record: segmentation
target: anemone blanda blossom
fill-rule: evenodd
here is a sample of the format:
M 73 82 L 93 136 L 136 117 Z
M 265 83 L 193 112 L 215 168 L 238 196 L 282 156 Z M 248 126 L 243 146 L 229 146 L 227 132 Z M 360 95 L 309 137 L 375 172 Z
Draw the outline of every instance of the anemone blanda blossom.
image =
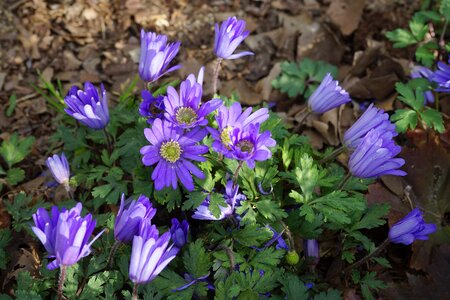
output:
M 438 62 L 437 64 L 437 68 L 434 73 L 428 78 L 439 86 L 435 89 L 435 91 L 442 92 L 450 92 L 450 66 L 446 64 L 443 62 Z
M 266 248 L 270 246 L 274 243 L 277 242 L 276 249 L 283 249 L 287 251 L 289 251 L 289 247 L 285 241 L 282 236 L 283 233 L 282 232 L 278 233 L 274 228 L 269 225 L 266 225 L 266 227 L 270 229 L 272 231 L 273 235 L 271 239 L 265 244 L 264 248 Z
M 334 80 L 333 79 L 330 73 L 327 73 L 325 77 L 322 79 L 321 83 L 318 87 L 308 99 L 308 107 L 311 111 L 315 113 L 320 114 L 324 113 L 343 104 L 350 102 L 351 100 L 348 93 L 341 87 L 339 86 L 338 81 Z
M 395 124 L 391 123 L 389 119 L 389 115 L 382 110 L 377 108 L 371 104 L 367 109 L 355 123 L 348 129 L 344 135 L 344 145 L 350 149 L 354 149 L 358 146 L 365 135 L 372 129 L 376 128 L 382 131 L 387 131 L 391 132 L 393 137 L 397 135 L 396 128 Z
M 410 73 L 411 78 L 415 79 L 416 78 L 422 78 L 426 79 L 430 81 L 433 74 L 433 73 L 430 69 L 423 66 L 414 66 L 411 70 L 411 75 Z M 432 90 L 428 90 L 424 92 L 425 104 L 428 103 L 434 103 L 434 96 Z
M 147 123 L 152 124 L 156 118 L 163 118 L 165 109 L 163 100 L 164 96 L 160 95 L 155 97 L 147 90 L 143 90 L 141 93 L 142 101 L 139 107 L 139 111 L 140 115 L 147 118 Z
M 310 257 L 314 258 L 314 263 L 318 263 L 320 257 L 320 253 L 319 244 L 317 240 L 313 239 L 305 239 L 304 242 L 303 246 L 305 257 Z
M 46 163 L 52 174 L 54 178 L 59 184 L 63 184 L 64 186 L 68 186 L 68 184 L 70 176 L 70 171 L 69 164 L 66 157 L 64 153 L 62 153 L 61 157 L 56 154 L 53 155 L 53 157 L 48 157 L 46 161 Z
M 140 152 L 143 156 L 142 161 L 144 165 L 148 166 L 157 164 L 152 174 L 152 179 L 157 190 L 161 190 L 162 188 L 171 186 L 175 190 L 178 185 L 178 180 L 191 192 L 194 188 L 193 175 L 199 178 L 204 178 L 203 172 L 190 161 L 207 161 L 201 155 L 208 152 L 208 146 L 196 144 L 205 137 L 207 133 L 206 129 L 197 127 L 185 133 L 183 129 L 176 126 L 170 122 L 164 120 L 156 119 L 152 127 L 144 129 L 144 135 L 151 144 L 141 148 Z
M 215 217 L 212 213 L 209 208 L 210 202 L 210 195 L 208 195 L 204 202 L 198 207 L 196 209 L 192 218 L 196 219 L 205 220 L 221 220 L 226 218 L 230 216 L 234 213 L 235 206 L 239 204 L 243 200 L 247 198 L 244 195 L 239 193 L 239 186 L 237 185 L 234 186 L 233 181 L 229 180 L 226 185 L 226 190 L 224 196 L 224 198 L 226 205 L 225 207 L 219 205 L 220 213 L 219 217 Z
M 219 107 L 223 102 L 219 99 L 213 99 L 205 103 L 201 103 L 203 75 L 204 69 L 203 66 L 199 72 L 197 80 L 193 74 L 189 75 L 186 80 L 181 83 L 179 95 L 173 87 L 168 87 L 167 91 L 167 95 L 164 99 L 165 113 L 164 115 L 167 120 L 182 128 L 191 128 L 199 126 L 204 126 L 208 124 L 206 117 L 208 115 Z
M 388 236 L 390 241 L 394 243 L 400 243 L 405 245 L 409 245 L 413 243 L 416 239 L 421 240 L 427 240 L 429 234 L 434 233 L 437 229 L 436 225 L 431 223 L 425 223 L 422 213 L 418 208 L 416 208 L 398 222 L 390 228 Z
M 401 151 L 401 147 L 395 144 L 392 138 L 392 132 L 388 131 L 383 131 L 376 128 L 369 131 L 351 155 L 348 163 L 351 174 L 356 177 L 361 178 L 366 178 L 377 177 L 383 175 L 390 175 L 403 176 L 407 174 L 403 171 L 398 169 L 406 163 L 403 159 L 394 157 Z
M 176 247 L 173 244 L 169 246 L 171 235 L 170 231 L 160 235 L 155 225 L 151 225 L 150 220 L 146 220 L 141 223 L 139 234 L 134 236 L 132 244 L 132 249 L 129 270 L 129 276 L 132 282 L 136 284 L 144 284 L 153 280 L 176 256 L 180 249 Z
M 236 54 L 232 54 L 236 49 L 249 34 L 249 30 L 245 30 L 246 22 L 243 20 L 238 20 L 235 16 L 230 17 L 220 25 L 216 23 L 215 26 L 215 31 L 214 52 L 217 57 L 224 59 L 236 59 L 248 55 L 253 55 L 255 54 L 249 51 L 244 51 Z
M 41 208 L 33 216 L 34 221 L 36 226 L 31 228 L 43 244 L 49 254 L 49 258 L 56 258 L 46 267 L 51 270 L 61 266 L 69 266 L 75 264 L 82 258 L 90 254 L 91 250 L 90 248 L 93 243 L 104 231 L 100 232 L 89 244 L 88 241 L 94 230 L 96 223 L 91 214 L 81 217 L 82 204 L 78 202 L 76 206 L 68 211 L 63 208 L 60 212 L 55 205 L 52 209 L 51 216 L 49 216 L 46 210 Z
M 172 225 L 170 231 L 172 240 L 173 240 L 175 246 L 179 248 L 182 248 L 187 242 L 188 235 L 189 229 L 189 225 L 187 221 L 183 220 L 181 224 L 178 220 L 179 219 L 173 218 L 172 221 Z
M 120 208 L 115 221 L 114 228 L 114 235 L 116 240 L 125 243 L 132 241 L 134 235 L 138 234 L 139 228 L 141 223 L 143 219 L 152 219 L 156 213 L 156 209 L 152 205 L 150 201 L 146 196 L 142 195 L 136 200 L 133 200 L 126 205 L 125 200 L 125 196 L 126 195 L 122 194 Z
M 168 73 L 181 68 L 181 65 L 177 65 L 167 69 L 170 63 L 178 53 L 180 45 L 180 42 L 172 43 L 167 43 L 167 36 L 158 34 L 151 32 L 145 32 L 142 28 L 141 33 L 141 49 L 139 67 L 139 74 L 142 80 L 150 83 L 155 81 L 167 73 Z
M 209 127 L 207 128 L 214 139 L 212 146 L 214 150 L 225 155 L 229 152 L 230 148 L 229 144 L 231 143 L 230 133 L 234 128 L 239 127 L 245 129 L 251 124 L 262 123 L 269 118 L 268 109 L 264 108 L 259 109 L 252 114 L 252 107 L 249 107 L 243 111 L 240 102 L 234 102 L 229 109 L 223 105 L 219 107 L 217 115 L 215 117 L 218 125 L 218 129 L 214 129 Z
M 83 124 L 93 129 L 99 130 L 105 128 L 109 122 L 109 112 L 106 92 L 102 83 L 101 86 L 101 95 L 99 95 L 98 91 L 91 82 L 86 82 L 84 85 L 84 90 L 78 89 L 78 87 L 74 86 L 70 89 L 67 95 L 64 99 L 66 105 L 65 112 Z

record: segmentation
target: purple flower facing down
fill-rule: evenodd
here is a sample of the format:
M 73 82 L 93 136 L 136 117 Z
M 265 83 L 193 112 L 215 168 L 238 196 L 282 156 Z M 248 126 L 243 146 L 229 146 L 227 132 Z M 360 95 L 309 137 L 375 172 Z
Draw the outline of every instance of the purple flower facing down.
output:
M 431 77 L 434 73 L 429 69 L 423 66 L 414 66 L 411 70 L 411 75 L 410 73 L 411 78 L 415 79 L 416 78 L 424 78 L 430 81 L 431 81 Z M 425 104 L 430 103 L 434 103 L 434 96 L 432 91 L 429 90 L 424 92 Z
M 246 24 L 244 20 L 239 20 L 235 17 L 230 17 L 219 26 L 216 22 L 215 27 L 215 31 L 214 52 L 217 57 L 224 59 L 236 59 L 248 55 L 254 55 L 254 53 L 247 51 L 241 52 L 236 54 L 232 54 L 236 49 L 249 34 L 249 31 L 244 29 Z
M 383 131 L 390 131 L 393 137 L 397 135 L 396 129 L 395 131 L 396 126 L 389 121 L 389 115 L 382 110 L 377 108 L 371 104 L 367 109 L 355 123 L 348 129 L 344 135 L 344 145 L 351 149 L 355 149 L 361 142 L 363 138 L 371 129 L 375 129 Z
M 144 117 L 148 118 L 146 123 L 152 124 L 156 118 L 163 118 L 165 109 L 163 100 L 165 96 L 158 96 L 154 97 L 149 91 L 143 90 L 141 93 L 143 100 L 139 107 L 139 114 Z
M 132 244 L 132 248 L 129 271 L 129 274 L 131 281 L 137 284 L 144 284 L 150 282 L 174 259 L 179 251 L 179 248 L 172 246 L 174 245 L 169 246 L 171 235 L 169 231 L 160 236 L 158 231 L 154 225 L 151 225 L 150 220 L 144 220 L 140 226 L 139 235 L 134 236 Z
M 252 113 L 252 108 L 250 107 L 243 111 L 240 103 L 234 102 L 229 109 L 223 105 L 219 107 L 217 116 L 215 118 L 218 125 L 218 130 L 209 127 L 208 130 L 214 138 L 212 145 L 212 148 L 216 151 L 225 155 L 229 152 L 231 140 L 230 134 L 233 129 L 239 127 L 245 129 L 251 124 L 262 123 L 269 118 L 268 109 L 266 108 L 262 108 Z
M 189 227 L 189 223 L 185 220 L 183 220 L 181 224 L 176 218 L 172 218 L 172 226 L 170 230 L 172 241 L 173 239 L 174 245 L 178 248 L 182 248 L 187 242 Z
M 191 192 L 194 188 L 194 183 L 191 173 L 198 178 L 204 178 L 203 172 L 190 161 L 199 161 L 201 162 L 207 160 L 200 155 L 207 153 L 209 148 L 204 145 L 195 145 L 205 137 L 207 133 L 205 129 L 197 127 L 186 133 L 180 128 L 176 127 L 169 122 L 156 119 L 152 127 L 144 129 L 144 135 L 151 144 L 141 148 L 140 152 L 143 156 L 142 161 L 144 165 L 148 166 L 157 164 L 152 174 L 152 179 L 157 190 L 161 190 L 162 188 L 171 186 L 175 190 L 178 185 L 178 180 Z
M 442 62 L 438 62 L 437 65 L 437 70 L 431 75 L 430 75 L 429 79 L 434 82 L 439 86 L 435 89 L 435 91 L 442 92 L 450 92 L 450 66 Z
M 324 113 L 343 104 L 350 102 L 351 100 L 348 93 L 343 89 L 339 86 L 338 81 L 334 81 L 330 73 L 327 73 L 319 86 L 308 99 L 308 106 L 311 111 L 315 113 L 320 114 Z
M 103 84 L 101 84 L 101 95 L 99 95 L 98 90 L 89 82 L 84 83 L 84 91 L 74 86 L 72 87 L 67 95 L 64 99 L 66 106 L 65 112 L 83 124 L 93 129 L 97 130 L 105 128 L 109 122 L 109 111 L 107 101 L 107 96 Z
M 317 264 L 319 260 L 320 256 L 319 244 L 317 240 L 313 239 L 305 239 L 304 242 L 303 247 L 304 245 L 304 251 L 305 257 L 310 257 L 314 258 L 314 263 Z
M 122 194 L 121 199 L 121 203 L 120 208 L 115 221 L 114 228 L 114 235 L 116 240 L 125 243 L 131 242 L 134 236 L 138 234 L 139 227 L 143 219 L 152 219 L 156 213 L 156 209 L 152 207 L 152 204 L 148 198 L 143 195 L 140 196 L 137 201 L 135 200 L 131 201 L 127 206 L 125 203 L 125 196 L 126 195 Z
M 390 175 L 403 176 L 407 174 L 403 171 L 397 169 L 404 165 L 405 161 L 400 158 L 393 158 L 401 151 L 401 147 L 397 146 L 392 139 L 392 135 L 391 131 L 383 132 L 377 129 L 371 129 L 361 141 L 359 145 L 351 155 L 348 163 L 350 171 L 354 177 L 365 178 L 377 177 L 383 175 Z
M 421 211 L 417 208 L 413 210 L 401 220 L 395 224 L 390 228 L 388 236 L 391 242 L 400 244 L 409 245 L 413 243 L 416 239 L 423 240 L 427 240 L 429 234 L 434 233 L 437 229 L 436 225 L 431 223 L 425 223 Z
M 206 117 L 208 115 L 219 107 L 223 102 L 219 99 L 214 99 L 202 104 L 201 101 L 202 94 L 203 66 L 199 72 L 198 79 L 192 74 L 189 75 L 186 80 L 181 83 L 180 87 L 180 91 L 179 95 L 173 87 L 168 87 L 167 91 L 167 95 L 164 99 L 164 104 L 166 111 L 164 115 L 167 120 L 182 128 L 191 128 L 199 126 L 204 126 L 208 124 Z
M 142 80 L 149 83 L 155 81 L 167 73 L 181 68 L 181 65 L 177 65 L 167 69 L 170 63 L 178 53 L 180 45 L 180 42 L 172 43 L 167 43 L 167 36 L 158 34 L 151 32 L 145 32 L 142 28 L 141 33 L 141 50 L 139 66 L 139 74 Z
M 276 248 L 276 249 L 280 250 L 283 249 L 287 251 L 289 251 L 289 248 L 282 236 L 283 232 L 277 233 L 274 228 L 269 225 L 266 225 L 266 227 L 270 229 L 273 233 L 273 235 L 272 239 L 267 242 L 264 247 L 265 248 L 269 247 L 270 246 L 275 242 L 277 243 Z
M 60 184 L 68 185 L 68 182 L 70 177 L 70 173 L 69 164 L 65 155 L 62 153 L 60 157 L 56 154 L 52 156 L 54 157 L 48 157 L 46 161 L 46 163 L 52 174 L 55 180 Z

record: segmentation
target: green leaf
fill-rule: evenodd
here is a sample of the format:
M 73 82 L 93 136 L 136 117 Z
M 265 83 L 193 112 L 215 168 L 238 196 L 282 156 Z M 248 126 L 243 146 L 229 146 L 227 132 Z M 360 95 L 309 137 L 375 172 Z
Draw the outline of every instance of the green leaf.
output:
M 418 111 L 423 107 L 424 103 L 424 98 L 423 91 L 422 89 L 418 89 L 414 90 L 412 86 L 408 85 L 398 82 L 395 86 L 398 93 L 400 94 L 398 98 L 399 99 L 403 102 L 411 107 L 416 111 Z
M 285 250 L 279 250 L 274 247 L 269 247 L 262 250 L 263 251 L 256 252 L 255 256 L 250 260 L 250 265 L 252 265 L 255 270 L 268 270 L 278 265 L 285 254 Z
M 0 269 L 6 269 L 6 266 L 8 262 L 7 252 L 5 250 L 6 247 L 11 240 L 11 231 L 8 229 L 1 229 L 0 232 Z
M 221 214 L 220 206 L 221 207 L 226 207 L 227 205 L 225 202 L 224 197 L 222 194 L 213 192 L 213 193 L 210 194 L 210 198 L 209 209 L 213 215 L 214 217 L 219 218 L 219 217 Z
M 10 97 L 9 100 L 9 105 L 5 112 L 5 114 L 7 117 L 11 117 L 13 115 L 17 102 L 17 98 L 14 92 Z
M 332 290 L 325 291 L 318 294 L 314 296 L 313 300 L 338 300 L 342 299 L 341 294 L 341 292 L 337 290 L 331 289 Z
M 6 181 L 7 180 L 9 184 L 13 186 L 16 185 L 25 179 L 25 172 L 23 169 L 17 168 L 12 168 L 7 171 Z
M 442 133 L 445 131 L 444 122 L 442 118 L 442 116 L 440 112 L 434 109 L 430 108 L 426 108 L 423 112 L 420 112 L 420 116 L 424 122 L 435 130 L 440 133 Z
M 397 109 L 393 115 L 391 117 L 391 121 L 395 122 L 396 126 L 396 130 L 401 133 L 405 132 L 409 129 L 415 129 L 417 125 L 417 121 L 418 119 L 417 114 L 414 110 L 408 109 Z
M 439 11 L 445 18 L 446 20 L 450 20 L 450 1 L 446 0 L 442 0 L 440 4 Z
M 278 203 L 275 202 L 270 199 L 264 199 L 266 200 L 262 200 L 255 203 L 256 208 L 257 208 L 259 213 L 265 218 L 272 221 L 278 220 L 287 217 L 287 213 L 282 209 L 281 208 Z
M 372 257 L 371 260 L 375 261 L 377 263 L 382 266 L 386 268 L 391 268 L 391 264 L 390 263 L 386 258 L 380 257 Z
M 386 217 L 389 211 L 390 207 L 389 203 L 382 203 L 380 204 L 376 204 L 369 207 L 364 215 L 361 220 L 354 224 L 351 228 L 351 230 L 369 229 L 377 227 L 383 225 L 387 221 L 381 218 Z
M 208 194 L 204 192 L 200 191 L 193 191 L 195 192 L 190 192 L 187 196 L 188 200 L 184 201 L 182 208 L 182 210 L 187 210 L 194 209 L 200 206 L 203 201 L 205 201 L 206 198 Z
M 433 64 L 435 60 L 435 54 L 434 54 L 438 48 L 438 45 L 434 42 L 431 42 L 420 45 L 416 50 L 415 55 L 417 60 L 422 64 L 427 67 L 431 67 Z
M 195 278 L 204 276 L 209 273 L 212 263 L 209 256 L 206 252 L 205 247 L 202 240 L 198 239 L 193 243 L 189 243 L 188 250 L 184 252 L 183 259 L 184 264 L 187 271 L 190 274 Z
M 234 239 L 239 243 L 245 246 L 249 247 L 254 246 L 258 247 L 264 242 L 268 240 L 272 237 L 273 233 L 270 229 L 266 227 L 262 227 L 262 228 L 255 224 L 249 224 L 245 226 L 245 227 L 235 231 L 233 234 Z
M 386 37 L 392 42 L 394 43 L 393 46 L 395 48 L 403 48 L 417 43 L 417 41 L 412 33 L 404 29 L 397 28 L 396 30 L 390 31 L 386 33 Z
M 18 134 L 14 132 L 9 139 L 3 141 L 0 147 L 0 153 L 10 168 L 15 164 L 21 161 L 31 152 L 31 148 L 34 143 L 35 138 L 31 136 L 23 139 L 19 139 Z
M 308 297 L 307 287 L 305 285 L 297 276 L 297 275 L 290 273 L 286 273 L 280 280 L 281 284 L 282 282 L 283 287 L 281 288 L 288 300 L 307 299 Z
M 155 200 L 159 203 L 163 205 L 165 205 L 168 210 L 168 212 L 171 212 L 175 207 L 179 207 L 181 203 L 181 199 L 182 197 L 180 189 L 165 188 L 161 190 L 156 190 L 154 193 Z
M 414 19 L 409 22 L 409 26 L 412 34 L 415 38 L 417 42 L 419 42 L 423 40 L 425 36 L 428 31 L 428 25 L 416 19 Z

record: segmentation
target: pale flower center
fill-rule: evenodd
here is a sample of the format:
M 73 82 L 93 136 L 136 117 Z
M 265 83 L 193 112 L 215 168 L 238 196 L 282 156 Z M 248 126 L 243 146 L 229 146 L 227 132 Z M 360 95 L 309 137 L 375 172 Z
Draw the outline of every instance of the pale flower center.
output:
M 247 140 L 242 140 L 237 143 L 237 147 L 243 152 L 251 153 L 253 151 L 254 147 L 253 143 L 251 141 Z
M 225 128 L 224 128 L 221 133 L 220 136 L 221 141 L 224 146 L 228 149 L 230 149 L 229 146 L 230 143 L 231 145 L 231 139 L 229 134 L 232 130 L 232 128 L 233 127 L 229 126 Z
M 169 162 L 174 163 L 179 160 L 182 152 L 181 148 L 179 143 L 175 141 L 170 141 L 162 144 L 160 148 L 160 153 L 161 157 L 162 157 Z
M 176 118 L 177 122 L 181 124 L 190 125 L 197 121 L 197 114 L 192 108 L 188 107 L 181 107 L 177 110 L 176 114 Z

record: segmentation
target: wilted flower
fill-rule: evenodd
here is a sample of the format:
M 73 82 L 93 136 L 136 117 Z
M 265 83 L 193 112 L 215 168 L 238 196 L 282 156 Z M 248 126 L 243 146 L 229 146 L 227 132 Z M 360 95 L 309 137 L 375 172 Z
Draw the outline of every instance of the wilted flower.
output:
M 185 220 L 183 220 L 181 224 L 176 218 L 172 218 L 172 226 L 170 230 L 172 241 L 173 239 L 174 245 L 178 248 L 182 248 L 187 242 L 189 227 L 189 223 Z
M 208 152 L 208 147 L 204 145 L 195 145 L 205 137 L 207 133 L 205 129 L 197 127 L 186 133 L 180 128 L 167 121 L 156 119 L 152 127 L 144 129 L 144 135 L 151 144 L 141 148 L 140 152 L 143 156 L 142 161 L 144 165 L 148 166 L 158 163 L 152 174 L 156 190 L 161 190 L 162 188 L 172 186 L 175 190 L 178 185 L 178 179 L 191 192 L 194 188 L 194 184 L 191 173 L 195 176 L 200 178 L 204 178 L 203 172 L 190 161 L 204 161 L 207 159 L 199 155 Z
M 163 100 L 165 96 L 158 96 L 154 97 L 149 91 L 143 90 L 141 94 L 143 100 L 139 107 L 139 112 L 141 116 L 148 118 L 146 123 L 152 124 L 156 118 L 163 118 L 165 109 Z
M 413 210 L 401 220 L 395 224 L 390 228 L 388 236 L 390 241 L 394 243 L 400 243 L 405 245 L 409 245 L 413 243 L 416 239 L 423 240 L 428 240 L 428 235 L 436 231 L 437 229 L 436 225 L 431 223 L 425 223 L 421 211 L 417 208 Z
M 102 231 L 88 244 L 89 238 L 95 229 L 96 221 L 92 219 L 92 215 L 88 214 L 84 218 L 80 216 L 82 204 L 78 203 L 75 207 L 68 211 L 64 208 L 59 212 L 56 207 L 52 208 L 51 219 L 44 209 L 38 209 L 37 213 L 33 216 L 36 226 L 31 228 L 41 241 L 49 253 L 49 257 L 55 257 L 55 260 L 46 267 L 51 270 L 61 266 L 69 266 L 75 264 L 82 258 L 90 254 L 91 250 L 90 247 L 95 240 L 104 232 Z
M 120 208 L 115 221 L 114 228 L 114 233 L 115 239 L 123 243 L 127 243 L 132 241 L 133 237 L 138 234 L 141 222 L 144 219 L 152 219 L 156 213 L 156 209 L 152 207 L 152 203 L 150 201 L 146 196 L 142 195 L 136 200 L 131 201 L 125 209 L 125 196 L 126 195 L 122 194 L 121 199 L 121 203 Z
M 430 69 L 423 66 L 414 66 L 411 70 L 411 75 L 410 73 L 411 78 L 415 79 L 416 78 L 424 78 L 430 81 L 433 74 L 433 73 Z M 434 103 L 434 96 L 432 91 L 430 90 L 424 92 L 425 104 L 428 103 Z
M 171 122 L 182 128 L 191 128 L 199 126 L 204 126 L 208 124 L 206 116 L 219 107 L 223 102 L 219 99 L 214 99 L 202 104 L 201 101 L 202 94 L 203 66 L 199 72 L 198 79 L 192 74 L 189 75 L 186 80 L 181 83 L 180 87 L 180 91 L 179 95 L 173 87 L 168 87 L 167 91 L 167 95 L 164 99 L 165 113 L 165 118 Z
M 311 111 L 315 113 L 321 114 L 326 112 L 341 105 L 351 101 L 348 93 L 343 89 L 339 86 L 338 81 L 334 81 L 330 73 L 327 73 L 319 86 L 308 99 L 308 106 Z
M 132 248 L 129 271 L 129 275 L 132 282 L 136 284 L 141 284 L 150 282 L 174 259 L 179 251 L 179 249 L 173 245 L 169 246 L 171 235 L 168 231 L 160 236 L 158 231 L 154 225 L 151 225 L 150 220 L 146 220 L 141 223 L 139 234 L 133 237 Z
M 387 131 L 391 132 L 393 137 L 397 135 L 395 128 L 397 127 L 389 121 L 389 115 L 382 110 L 377 108 L 371 104 L 367 109 L 355 123 L 348 129 L 344 135 L 344 145 L 350 149 L 354 149 L 358 146 L 365 135 L 372 129 L 378 129 L 382 131 Z
M 275 229 L 269 225 L 266 225 L 266 227 L 270 229 L 273 233 L 273 235 L 272 239 L 267 242 L 264 247 L 265 248 L 269 247 L 270 246 L 275 242 L 277 243 L 276 248 L 277 249 L 283 249 L 287 251 L 289 251 L 289 247 L 286 243 L 282 236 L 283 234 L 283 232 L 277 233 Z
M 314 258 L 314 263 L 316 263 L 319 261 L 320 255 L 319 245 L 317 240 L 313 239 L 305 239 L 304 242 L 303 247 L 304 245 L 304 251 L 305 257 L 310 257 Z
M 89 127 L 96 130 L 105 128 L 109 122 L 109 114 L 106 91 L 105 90 L 103 84 L 101 84 L 101 97 L 99 94 L 97 89 L 89 82 L 84 83 L 84 91 L 74 86 L 72 87 L 67 95 L 64 99 L 65 102 L 68 107 L 65 110 L 65 112 L 80 122 Z
M 181 65 L 177 65 L 167 69 L 169 64 L 179 51 L 180 42 L 172 43 L 167 43 L 167 36 L 158 34 L 151 32 L 146 33 L 142 28 L 141 33 L 141 50 L 139 68 L 139 73 L 142 80 L 146 82 L 152 82 L 158 79 L 167 73 L 181 68 Z
M 214 52 L 219 58 L 228 59 L 236 59 L 246 55 L 254 55 L 254 53 L 247 51 L 242 52 L 237 54 L 232 54 L 235 50 L 249 34 L 249 31 L 245 29 L 246 22 L 243 20 L 239 20 L 235 17 L 230 17 L 219 26 L 216 22 L 215 27 L 215 33 Z
M 366 135 L 355 150 L 351 155 L 348 163 L 350 171 L 354 177 L 363 178 L 377 177 L 383 175 L 392 175 L 403 176 L 407 174 L 404 171 L 398 170 L 405 162 L 402 158 L 393 158 L 401 151 L 401 147 L 397 146 L 392 139 L 392 132 L 388 131 L 384 132 L 378 129 L 371 129 Z
M 438 84 L 438 88 L 435 89 L 435 91 L 442 92 L 450 92 L 450 66 L 442 62 L 438 62 L 437 65 L 437 70 L 428 78 L 432 81 Z
M 60 157 L 56 154 L 53 155 L 53 157 L 48 157 L 46 161 L 46 163 L 48 167 L 53 175 L 54 179 L 60 184 L 65 184 L 63 185 L 68 186 L 68 184 L 70 176 L 70 171 L 68 162 L 66 157 L 63 152 Z

